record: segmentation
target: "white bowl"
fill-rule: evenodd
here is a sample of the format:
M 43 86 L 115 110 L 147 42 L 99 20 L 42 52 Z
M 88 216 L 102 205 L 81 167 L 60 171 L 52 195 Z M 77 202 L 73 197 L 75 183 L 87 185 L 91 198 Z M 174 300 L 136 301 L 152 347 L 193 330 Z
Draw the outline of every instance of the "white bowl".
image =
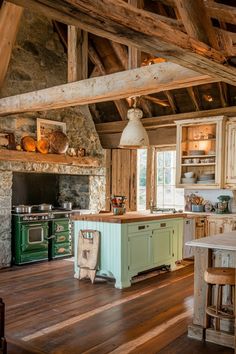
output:
M 197 178 L 182 178 L 182 183 L 185 184 L 189 184 L 196 183 Z
M 189 172 L 184 173 L 185 178 L 190 178 L 194 176 L 194 172 L 191 171 Z

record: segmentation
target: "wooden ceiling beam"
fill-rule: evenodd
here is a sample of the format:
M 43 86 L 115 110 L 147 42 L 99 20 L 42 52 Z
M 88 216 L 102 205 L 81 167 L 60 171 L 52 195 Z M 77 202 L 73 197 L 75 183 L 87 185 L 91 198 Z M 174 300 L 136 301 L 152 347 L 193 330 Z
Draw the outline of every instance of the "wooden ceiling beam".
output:
M 67 56 L 68 58 L 67 63 L 67 81 L 69 82 L 73 82 L 78 80 L 78 66 L 77 37 L 77 27 L 69 25 L 67 31 Z
M 147 118 L 142 119 L 142 122 L 145 128 L 148 130 L 156 129 L 157 127 L 173 125 L 174 121 L 178 120 L 198 118 L 215 116 L 220 115 L 225 115 L 234 117 L 236 113 L 236 106 L 230 106 L 232 107 L 227 107 L 201 111 L 194 112 L 182 113 L 174 115 L 170 115 Z M 96 124 L 96 129 L 99 135 L 102 134 L 113 134 L 122 132 L 128 122 L 121 121 L 117 122 L 104 123 Z
M 35 0 L 10 0 L 10 1 L 33 10 L 40 11 L 48 17 L 53 17 L 69 24 L 75 24 L 81 28 L 96 35 L 110 39 L 126 45 L 136 47 L 140 50 L 147 52 L 156 56 L 158 55 L 181 65 L 212 76 L 236 86 L 236 68 L 227 64 L 226 58 L 221 52 L 216 50 L 204 43 L 192 38 L 175 27 L 170 25 L 160 16 L 134 7 L 121 0 L 100 0 L 95 2 L 92 0 L 66 0 L 62 2 L 58 0 L 41 0 L 40 3 Z
M 179 14 L 185 27 L 187 34 L 191 37 L 210 45 L 214 48 L 219 50 L 220 48 L 217 38 L 215 34 L 214 29 L 212 26 L 211 20 L 208 15 L 203 0 L 174 0 Z
M 152 108 L 150 102 L 145 99 L 146 96 L 142 96 L 140 100 L 140 106 L 143 112 L 145 117 L 151 117 L 153 116 L 152 112 Z
M 188 93 L 191 99 L 196 110 L 196 111 L 200 111 L 201 110 L 201 106 L 199 94 L 197 88 L 190 87 L 188 88 L 187 89 Z
M 146 96 L 142 96 L 146 99 L 150 101 L 163 107 L 170 107 L 170 105 L 168 101 L 166 100 L 162 100 L 158 98 L 152 96 L 144 95 Z
M 90 59 L 93 63 L 98 69 L 99 75 L 106 75 L 106 71 L 100 58 L 94 47 L 93 47 L 91 43 L 90 42 L 88 50 Z M 127 115 L 128 105 L 126 101 L 124 100 L 118 99 L 120 100 L 114 100 L 114 103 L 119 114 L 121 119 L 123 120 L 127 119 Z
M 168 90 L 164 91 L 164 93 L 166 96 L 171 107 L 173 114 L 177 114 L 179 111 L 179 110 L 176 104 L 173 94 Z
M 112 47 L 123 68 L 126 70 L 128 69 L 128 54 L 126 48 L 122 44 L 112 41 L 110 41 Z
M 2 87 L 7 71 L 13 47 L 15 41 L 19 26 L 21 17 L 23 12 L 23 8 L 7 2 L 3 1 L 2 5 L 0 8 L 0 64 L 0 88 Z
M 34 111 L 40 111 L 61 108 L 76 105 L 81 105 L 99 102 L 109 101 L 124 98 L 135 95 L 139 96 L 171 89 L 183 88 L 187 86 L 198 85 L 214 81 L 206 75 L 202 75 L 172 63 L 164 62 L 165 63 L 156 64 L 135 69 L 89 79 L 57 86 L 14 96 L 0 99 L 0 115 L 4 115 L 23 112 Z
M 218 19 L 220 21 L 229 23 L 234 24 L 236 24 L 236 7 L 223 4 L 210 0 L 205 0 L 204 2 L 207 12 L 210 17 Z
M 220 95 L 220 98 L 222 106 L 225 107 L 229 106 L 228 91 L 228 89 L 227 84 L 219 82 L 220 83 L 217 83 Z

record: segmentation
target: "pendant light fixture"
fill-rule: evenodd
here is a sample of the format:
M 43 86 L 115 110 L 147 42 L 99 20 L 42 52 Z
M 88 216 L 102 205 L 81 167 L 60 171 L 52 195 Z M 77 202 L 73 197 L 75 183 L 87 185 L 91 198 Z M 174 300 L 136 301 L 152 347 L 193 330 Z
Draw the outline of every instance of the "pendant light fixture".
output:
M 143 117 L 143 113 L 142 110 L 136 107 L 136 97 L 134 97 L 134 102 L 133 107 L 129 109 L 127 113 L 127 117 L 129 120 L 127 125 L 124 129 L 121 136 L 119 147 L 120 148 L 132 149 L 145 148 L 149 146 L 149 140 L 147 132 L 143 126 L 141 119 Z

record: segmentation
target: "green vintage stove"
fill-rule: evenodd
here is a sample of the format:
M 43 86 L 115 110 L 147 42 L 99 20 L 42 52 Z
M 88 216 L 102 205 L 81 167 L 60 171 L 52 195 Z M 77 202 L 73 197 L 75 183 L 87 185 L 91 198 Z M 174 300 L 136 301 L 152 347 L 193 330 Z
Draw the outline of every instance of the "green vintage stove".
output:
M 51 260 L 57 258 L 71 255 L 71 224 L 68 212 L 62 211 L 55 211 L 49 212 L 38 212 L 26 214 L 20 214 L 12 213 L 12 258 L 13 264 L 22 264 L 44 260 Z

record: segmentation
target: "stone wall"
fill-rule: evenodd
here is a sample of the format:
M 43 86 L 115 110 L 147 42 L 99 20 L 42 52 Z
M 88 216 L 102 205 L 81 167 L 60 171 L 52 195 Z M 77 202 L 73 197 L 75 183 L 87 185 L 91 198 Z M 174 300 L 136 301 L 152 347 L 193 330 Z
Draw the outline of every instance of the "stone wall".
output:
M 105 193 L 105 171 L 102 167 L 104 163 L 104 151 L 101 146 L 88 106 L 78 106 L 58 110 L 17 114 L 0 118 L 0 131 L 6 131 L 14 133 L 17 143 L 20 143 L 22 137 L 28 135 L 36 138 L 37 118 L 66 122 L 66 132 L 69 138 L 70 147 L 77 148 L 85 148 L 87 156 L 95 156 L 98 160 L 101 167 L 97 168 L 55 164 L 0 161 L 0 199 L 1 203 L 0 212 L 1 223 L 0 228 L 0 267 L 10 266 L 11 254 L 11 236 L 10 232 L 11 208 L 11 193 L 12 171 L 65 174 L 70 175 L 83 175 L 83 183 L 72 190 L 76 193 L 89 193 L 89 209 L 104 209 Z M 67 55 L 53 27 L 52 22 L 42 16 L 38 16 L 25 9 L 12 55 L 6 79 L 0 91 L 0 97 L 5 97 L 67 83 Z M 73 195 L 67 187 L 68 197 L 65 191 L 61 190 L 61 197 L 68 199 Z M 84 180 L 88 180 L 88 186 L 84 186 Z M 81 202 L 81 208 L 87 204 Z
M 12 185 L 12 173 L 7 171 L 1 171 L 0 176 L 0 268 L 9 266 L 11 262 L 11 207 Z

